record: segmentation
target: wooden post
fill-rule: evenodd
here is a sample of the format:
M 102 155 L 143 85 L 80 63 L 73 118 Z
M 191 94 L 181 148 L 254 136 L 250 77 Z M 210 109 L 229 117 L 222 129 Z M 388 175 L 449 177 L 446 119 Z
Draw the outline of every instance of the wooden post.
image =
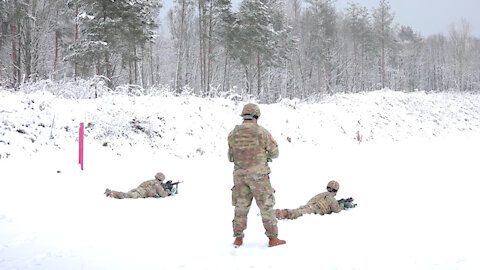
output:
M 80 123 L 79 134 L 79 163 L 81 166 L 81 170 L 83 170 L 83 157 L 84 151 L 83 153 L 84 147 L 84 122 Z

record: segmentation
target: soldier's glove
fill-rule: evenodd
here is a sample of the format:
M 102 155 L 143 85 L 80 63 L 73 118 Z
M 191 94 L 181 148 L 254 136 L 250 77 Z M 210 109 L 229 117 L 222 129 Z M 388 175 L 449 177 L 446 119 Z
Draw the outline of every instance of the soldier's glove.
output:
M 351 203 L 352 202 L 348 202 L 344 204 L 344 209 L 347 210 L 353 208 L 355 208 L 357 204 Z
M 170 194 L 169 192 L 169 196 L 172 196 L 178 194 L 178 191 L 176 187 L 172 186 L 171 190 L 169 190 Z
M 267 162 L 272 162 L 272 159 L 268 157 L 267 156 L 267 160 L 266 158 Z
M 350 198 L 337 200 L 339 204 L 343 204 L 345 210 L 352 209 L 350 208 L 355 208 L 357 204 L 353 203 L 354 200 L 351 196 Z

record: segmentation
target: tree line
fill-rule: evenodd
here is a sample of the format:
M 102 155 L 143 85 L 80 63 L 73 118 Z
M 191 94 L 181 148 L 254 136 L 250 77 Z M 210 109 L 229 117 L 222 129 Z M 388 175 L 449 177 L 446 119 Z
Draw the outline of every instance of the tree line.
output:
M 446 90 L 475 91 L 480 90 L 480 39 L 471 35 L 469 24 L 465 20 L 452 24 L 447 35 L 439 34 L 424 37 L 409 26 L 394 24 L 394 13 L 387 0 L 380 0 L 378 6 L 370 10 L 357 3 L 351 3 L 343 10 L 336 10 L 334 0 L 243 0 L 234 10 L 231 0 L 175 0 L 165 19 L 159 16 L 163 4 L 157 0 L 0 0 L 0 86 L 18 89 L 21 84 L 44 80 L 86 80 L 100 77 L 113 92 L 120 85 L 145 89 L 167 84 L 177 93 L 188 91 L 207 96 L 222 92 L 253 96 L 268 103 L 283 98 L 299 98 L 303 99 L 341 92 L 358 92 L 386 88 L 405 91 L 426 90 L 442 91 Z

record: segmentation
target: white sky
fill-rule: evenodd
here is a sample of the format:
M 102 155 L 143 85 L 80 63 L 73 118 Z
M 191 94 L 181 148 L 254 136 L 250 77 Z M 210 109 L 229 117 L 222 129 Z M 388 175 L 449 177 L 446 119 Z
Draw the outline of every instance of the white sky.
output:
M 440 33 L 448 34 L 452 22 L 458 25 L 463 17 L 470 25 L 471 33 L 473 36 L 480 37 L 480 17 L 478 13 L 480 10 L 480 0 L 390 0 L 391 9 L 395 14 L 394 22 L 403 25 L 411 26 L 416 32 L 420 32 L 424 37 L 427 36 Z M 348 2 L 356 2 L 363 6 L 366 6 L 371 12 L 371 9 L 378 6 L 380 0 L 337 0 L 337 6 L 338 10 L 342 10 L 348 7 Z

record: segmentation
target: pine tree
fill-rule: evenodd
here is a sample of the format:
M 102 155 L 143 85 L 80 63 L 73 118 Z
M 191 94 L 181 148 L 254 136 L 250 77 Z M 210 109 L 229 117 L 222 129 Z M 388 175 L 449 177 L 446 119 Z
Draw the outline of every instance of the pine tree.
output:
M 139 0 L 118 0 L 114 1 L 108 0 L 78 0 L 77 4 L 80 9 L 79 18 L 77 18 L 81 24 L 81 33 L 78 44 L 73 44 L 71 55 L 67 58 L 80 63 L 83 69 L 83 74 L 88 75 L 88 71 L 90 67 L 94 67 L 97 75 L 102 75 L 107 78 L 109 88 L 114 88 L 114 76 L 118 69 L 129 67 L 129 74 L 131 74 L 133 65 L 134 80 L 136 83 L 137 69 L 137 62 L 140 58 L 137 53 L 137 49 L 145 46 L 146 42 L 152 39 L 154 33 L 153 31 L 157 26 L 155 19 L 158 11 L 160 7 L 157 1 Z
M 245 68 L 246 88 L 249 94 L 253 94 L 260 97 L 262 88 L 262 67 L 266 67 L 272 65 L 277 59 L 275 58 L 277 49 L 275 47 L 278 43 L 279 33 L 274 27 L 274 22 L 275 12 L 273 8 L 275 5 L 275 0 L 244 0 L 241 4 L 238 16 L 239 20 L 236 45 L 237 49 L 235 55 L 240 61 Z M 254 73 L 256 77 L 257 92 L 253 93 L 253 83 Z M 251 69 L 255 67 L 255 72 Z

